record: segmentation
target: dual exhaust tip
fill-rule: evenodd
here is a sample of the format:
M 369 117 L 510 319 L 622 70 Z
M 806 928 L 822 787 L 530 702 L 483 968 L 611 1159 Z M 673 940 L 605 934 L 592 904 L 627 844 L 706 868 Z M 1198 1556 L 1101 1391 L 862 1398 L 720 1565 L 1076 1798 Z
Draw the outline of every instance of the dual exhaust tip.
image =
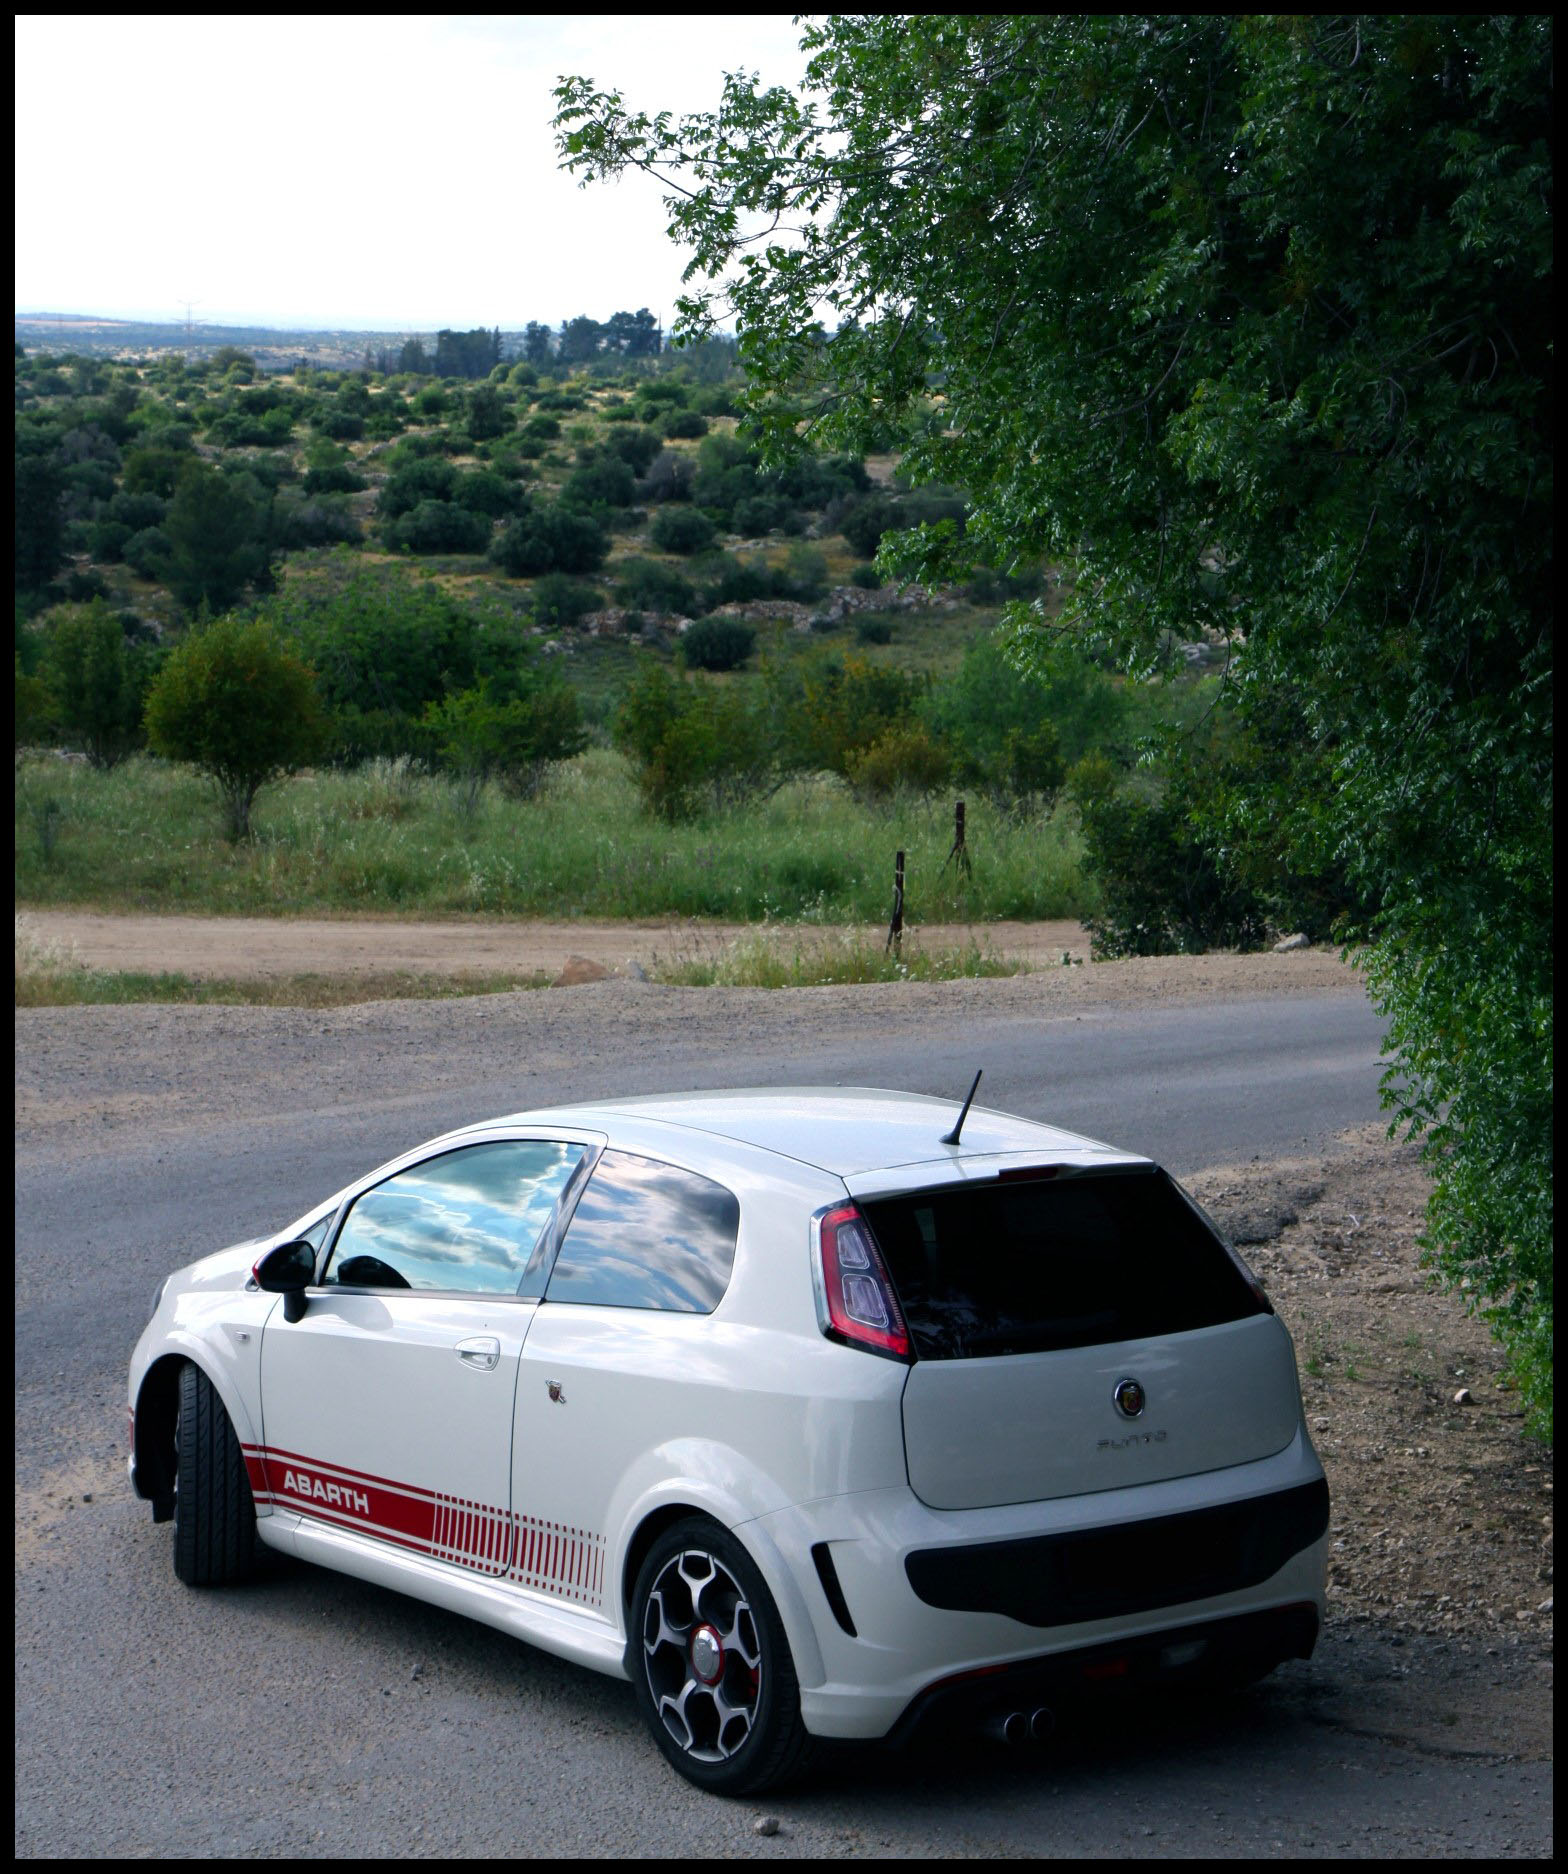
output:
M 1055 1715 L 1049 1708 L 1042 1706 L 1031 1710 L 997 1711 L 989 1716 L 982 1727 L 987 1735 L 1009 1746 L 1016 1747 L 1031 1743 L 1039 1744 L 1050 1738 L 1056 1727 Z

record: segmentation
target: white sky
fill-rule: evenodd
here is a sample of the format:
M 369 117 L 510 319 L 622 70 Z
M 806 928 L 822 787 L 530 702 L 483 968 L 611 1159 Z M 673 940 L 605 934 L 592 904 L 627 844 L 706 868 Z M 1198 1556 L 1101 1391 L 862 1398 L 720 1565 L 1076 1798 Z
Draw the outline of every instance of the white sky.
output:
M 725 69 L 757 70 L 764 83 L 796 83 L 804 64 L 791 16 L 55 16 L 16 19 L 16 309 L 181 320 L 191 299 L 197 322 L 355 328 L 516 327 L 648 306 L 668 325 L 685 257 L 667 238 L 660 189 L 643 176 L 581 189 L 558 169 L 550 126 L 557 75 L 584 74 L 638 108 L 683 111 L 715 107 Z

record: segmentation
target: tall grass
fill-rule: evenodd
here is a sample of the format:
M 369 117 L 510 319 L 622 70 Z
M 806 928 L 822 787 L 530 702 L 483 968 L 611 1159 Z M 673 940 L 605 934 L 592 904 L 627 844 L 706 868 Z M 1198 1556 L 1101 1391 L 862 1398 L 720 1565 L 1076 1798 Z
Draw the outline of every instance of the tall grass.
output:
M 875 923 L 890 913 L 894 850 L 906 851 L 906 917 L 916 922 L 1081 916 L 1095 907 L 1071 810 L 1018 824 L 977 798 L 968 800 L 969 877 L 945 861 L 952 841 L 952 802 L 908 799 L 882 808 L 865 804 L 828 775 L 791 783 L 764 802 L 723 810 L 672 829 L 645 816 L 623 759 L 600 748 L 556 769 L 538 799 L 514 800 L 492 787 L 468 817 L 451 782 L 388 763 L 302 775 L 267 787 L 257 801 L 251 842 L 229 845 L 212 792 L 190 769 L 139 756 L 106 774 L 44 754 L 18 761 L 15 894 L 22 904 L 238 914 L 375 912 L 412 915 L 661 916 Z

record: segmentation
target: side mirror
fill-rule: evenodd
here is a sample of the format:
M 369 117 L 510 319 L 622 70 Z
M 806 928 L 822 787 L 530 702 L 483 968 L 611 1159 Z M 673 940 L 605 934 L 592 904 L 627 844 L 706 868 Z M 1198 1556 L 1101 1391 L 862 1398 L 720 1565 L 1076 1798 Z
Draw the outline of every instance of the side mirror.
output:
M 295 1240 L 273 1249 L 254 1266 L 253 1275 L 262 1291 L 284 1295 L 284 1320 L 294 1323 L 303 1317 L 307 1310 L 306 1288 L 314 1281 L 316 1248 L 306 1240 Z

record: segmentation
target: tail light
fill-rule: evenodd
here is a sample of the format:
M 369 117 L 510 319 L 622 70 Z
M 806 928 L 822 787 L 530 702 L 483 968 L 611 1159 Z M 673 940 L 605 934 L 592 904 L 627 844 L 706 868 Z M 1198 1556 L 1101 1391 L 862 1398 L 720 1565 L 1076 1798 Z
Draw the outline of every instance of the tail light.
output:
M 819 1323 L 826 1337 L 906 1364 L 912 1359 L 908 1332 L 897 1296 L 869 1226 L 853 1203 L 828 1208 L 817 1216 L 813 1268 Z

